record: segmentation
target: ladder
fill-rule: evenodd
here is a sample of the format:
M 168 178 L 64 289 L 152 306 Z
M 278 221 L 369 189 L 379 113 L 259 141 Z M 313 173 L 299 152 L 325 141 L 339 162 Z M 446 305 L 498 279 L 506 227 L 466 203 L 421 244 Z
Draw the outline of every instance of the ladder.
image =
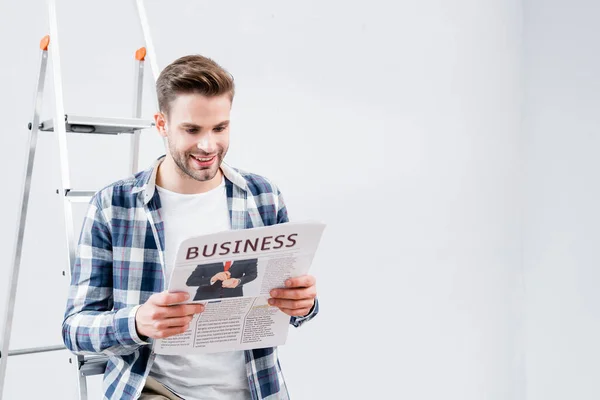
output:
M 96 191 L 88 190 L 74 190 L 70 183 L 70 172 L 68 160 L 67 133 L 75 133 L 89 135 L 113 135 L 126 134 L 131 135 L 130 170 L 133 174 L 138 171 L 140 131 L 154 126 L 152 121 L 141 119 L 141 109 L 145 61 L 148 57 L 155 82 L 158 76 L 158 67 L 151 38 L 148 21 L 143 0 L 135 0 L 146 47 L 139 48 L 135 53 L 135 92 L 132 118 L 117 118 L 78 116 L 65 114 L 62 92 L 62 82 L 59 51 L 59 42 L 56 0 L 48 0 L 50 35 L 43 38 L 40 43 L 41 52 L 32 119 L 28 126 L 29 134 L 29 145 L 27 149 L 26 164 L 17 219 L 18 223 L 13 253 L 13 262 L 10 274 L 0 351 L 0 400 L 2 400 L 8 359 L 13 356 L 63 350 L 64 346 L 60 345 L 9 350 L 10 341 L 25 229 L 33 168 L 37 142 L 38 132 L 52 132 L 56 137 L 59 148 L 61 179 L 61 189 L 56 191 L 63 197 L 63 203 L 69 267 L 68 271 L 62 271 L 62 275 L 70 279 L 76 255 L 76 245 L 74 233 L 72 203 L 89 201 Z M 87 400 L 87 376 L 103 374 L 107 363 L 107 356 L 92 356 L 70 355 L 69 362 L 74 365 L 77 376 L 78 399 Z M 49 50 L 52 58 L 55 105 L 54 118 L 46 121 L 40 121 L 42 102 Z

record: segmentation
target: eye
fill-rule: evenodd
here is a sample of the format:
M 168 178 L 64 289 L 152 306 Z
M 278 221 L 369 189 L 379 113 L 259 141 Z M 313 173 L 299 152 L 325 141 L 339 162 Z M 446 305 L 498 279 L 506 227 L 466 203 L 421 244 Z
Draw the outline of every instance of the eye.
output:
M 224 131 L 224 129 L 225 131 L 227 127 L 225 126 L 219 126 L 221 127 L 216 127 L 214 130 L 214 131 L 219 133 Z
M 194 134 L 197 133 L 198 129 L 197 131 L 197 128 L 188 128 L 187 127 L 186 132 L 190 134 Z

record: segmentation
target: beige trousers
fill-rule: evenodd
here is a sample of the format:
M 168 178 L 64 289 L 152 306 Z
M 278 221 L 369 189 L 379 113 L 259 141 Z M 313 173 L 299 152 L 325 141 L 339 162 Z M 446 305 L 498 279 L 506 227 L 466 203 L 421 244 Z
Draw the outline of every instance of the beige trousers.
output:
M 174 394 L 170 391 L 164 386 L 152 377 L 147 377 L 145 385 L 139 398 L 141 400 L 181 400 L 181 398 Z

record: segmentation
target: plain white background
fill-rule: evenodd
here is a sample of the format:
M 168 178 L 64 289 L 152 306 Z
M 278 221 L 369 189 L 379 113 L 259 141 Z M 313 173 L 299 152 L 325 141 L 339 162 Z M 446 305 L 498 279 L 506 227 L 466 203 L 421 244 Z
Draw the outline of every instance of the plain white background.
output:
M 235 76 L 237 87 L 229 163 L 274 179 L 284 193 L 292 220 L 317 219 L 329 224 L 312 269 L 318 280 L 322 315 L 299 330 L 291 330 L 289 341 L 280 351 L 282 365 L 293 399 L 368 398 L 487 400 L 597 399 L 600 390 L 594 378 L 599 323 L 594 271 L 598 191 L 594 189 L 594 131 L 598 59 L 592 50 L 597 32 L 592 16 L 599 9 L 590 1 L 524 1 L 312 1 L 212 2 L 151 0 L 147 5 L 160 68 L 183 54 L 198 53 L 214 58 Z M 66 112 L 73 114 L 127 117 L 132 113 L 134 50 L 144 44 L 133 3 L 113 0 L 96 3 L 59 0 L 59 22 Z M 66 294 L 64 226 L 60 200 L 54 192 L 59 184 L 57 146 L 51 134 L 40 135 L 11 348 L 58 344 Z M 4 294 L 10 266 L 16 220 L 39 55 L 37 44 L 48 28 L 45 1 L 0 3 L 2 141 L 4 152 L 0 166 L 4 174 L 0 232 L 0 271 Z M 10 358 L 5 398 L 75 398 L 75 379 L 67 351 Z M 70 143 L 73 188 L 95 189 L 127 175 L 128 137 L 94 138 L 71 136 Z M 147 130 L 142 141 L 141 167 L 145 167 L 164 151 L 157 133 Z M 145 88 L 144 117 L 151 118 L 155 100 L 149 73 Z M 99 377 L 90 380 L 91 399 L 101 399 Z M 51 118 L 53 101 L 46 96 L 44 117 Z M 53 93 L 49 72 L 47 94 Z
M 525 99 L 524 126 L 527 160 L 525 242 L 527 341 L 527 398 L 535 400 L 596 399 L 600 398 L 600 341 L 600 296 L 598 292 L 600 252 L 600 190 L 598 184 L 600 137 L 597 132 L 600 121 L 600 65 L 598 16 L 600 12 L 600 2 L 589 0 L 562 1 L 556 0 L 532 0 L 526 2 L 525 46 Z

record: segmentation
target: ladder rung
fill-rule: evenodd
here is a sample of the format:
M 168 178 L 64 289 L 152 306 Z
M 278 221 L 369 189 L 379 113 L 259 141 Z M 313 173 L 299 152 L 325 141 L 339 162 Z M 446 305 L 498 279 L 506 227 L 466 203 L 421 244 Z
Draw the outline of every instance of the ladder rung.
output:
M 65 115 L 66 132 L 70 132 L 86 134 L 109 134 L 113 135 L 120 134 L 131 134 L 138 130 L 150 128 L 154 125 L 153 121 L 134 118 L 114 118 L 92 117 Z M 54 131 L 54 119 L 44 121 L 40 125 L 40 131 Z
M 74 202 L 89 202 L 89 200 L 93 197 L 96 192 L 94 191 L 85 191 L 67 190 L 65 194 L 66 197 L 69 201 Z
M 79 367 L 80 373 L 84 376 L 103 374 L 106 368 L 108 357 L 104 356 L 93 356 L 93 357 L 84 359 Z M 47 352 L 66 350 L 65 345 L 57 345 L 55 346 L 51 346 L 32 348 L 14 350 L 10 350 L 8 354 L 10 356 L 24 355 Z
M 108 357 L 101 356 L 99 357 L 90 358 L 84 360 L 79 367 L 81 375 L 86 376 L 104 374 L 107 365 Z
M 64 350 L 66 349 L 64 345 L 54 345 L 56 346 L 51 346 L 31 348 L 22 349 L 14 350 L 9 350 L 8 355 L 9 356 L 13 356 L 30 354 L 47 352 L 54 351 Z

